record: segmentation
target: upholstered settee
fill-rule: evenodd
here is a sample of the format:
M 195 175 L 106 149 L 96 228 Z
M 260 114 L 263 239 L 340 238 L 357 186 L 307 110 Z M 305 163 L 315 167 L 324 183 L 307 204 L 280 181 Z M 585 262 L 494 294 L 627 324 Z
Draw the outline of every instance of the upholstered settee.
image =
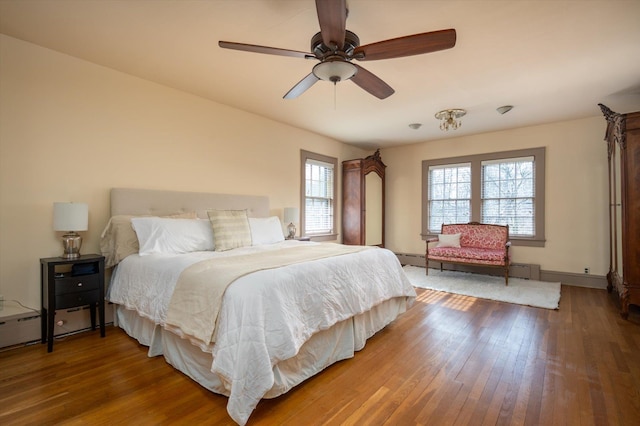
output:
M 443 263 L 489 266 L 503 268 L 505 275 L 505 284 L 508 285 L 508 280 L 510 261 L 510 255 L 509 250 L 510 246 L 508 225 L 501 225 L 483 224 L 476 222 L 471 222 L 467 224 L 443 224 L 440 236 L 426 239 L 426 253 L 425 257 L 427 274 L 429 261 L 440 262 L 441 270 Z M 431 243 L 438 243 L 431 247 Z

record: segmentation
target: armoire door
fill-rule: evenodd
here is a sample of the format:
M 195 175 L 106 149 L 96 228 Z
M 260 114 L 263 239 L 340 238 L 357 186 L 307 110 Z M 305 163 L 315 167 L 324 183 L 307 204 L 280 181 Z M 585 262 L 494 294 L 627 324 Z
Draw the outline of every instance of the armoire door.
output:
M 385 166 L 380 157 L 380 154 L 377 150 L 374 154 L 363 159 L 348 160 L 343 162 L 342 180 L 342 243 L 352 245 L 373 245 L 384 247 L 385 209 Z

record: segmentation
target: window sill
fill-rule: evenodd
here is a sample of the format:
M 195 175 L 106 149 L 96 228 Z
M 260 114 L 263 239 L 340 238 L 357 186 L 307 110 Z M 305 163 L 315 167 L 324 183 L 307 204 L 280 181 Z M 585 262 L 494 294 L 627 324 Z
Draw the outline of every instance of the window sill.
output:
M 512 237 L 514 238 L 510 238 L 510 239 L 512 246 L 518 246 L 539 247 L 545 247 L 546 239 L 527 239 L 521 238 L 523 239 Z
M 311 241 L 333 241 L 338 239 L 338 234 L 308 234 L 303 236 L 305 237 L 303 238 L 310 238 Z

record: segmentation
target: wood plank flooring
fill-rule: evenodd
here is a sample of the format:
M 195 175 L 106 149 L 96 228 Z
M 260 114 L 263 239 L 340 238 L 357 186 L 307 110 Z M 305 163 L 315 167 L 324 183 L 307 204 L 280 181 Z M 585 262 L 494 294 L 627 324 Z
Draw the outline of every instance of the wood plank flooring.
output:
M 640 425 L 640 310 L 633 309 L 628 322 L 620 318 L 616 300 L 603 290 L 563 286 L 559 311 L 553 311 L 418 289 L 419 298 L 410 310 L 367 342 L 367 346 L 352 359 L 337 363 L 279 398 L 261 401 L 247 424 L 251 425 Z M 140 425 L 188 424 L 234 425 L 225 410 L 227 399 L 206 390 L 168 365 L 162 357 L 148 358 L 145 349 L 119 329 L 107 327 L 107 338 L 101 339 L 98 332 L 87 332 L 55 342 L 53 354 L 40 344 L 0 352 L 0 425 L 48 424 L 85 425 L 133 424 Z

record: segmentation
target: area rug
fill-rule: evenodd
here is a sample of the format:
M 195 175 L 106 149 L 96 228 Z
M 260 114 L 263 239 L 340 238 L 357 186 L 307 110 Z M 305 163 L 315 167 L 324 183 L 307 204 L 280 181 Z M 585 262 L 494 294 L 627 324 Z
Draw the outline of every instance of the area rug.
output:
M 545 282 L 515 278 L 509 278 L 509 285 L 505 286 L 504 277 L 484 275 L 453 271 L 441 271 L 437 269 L 429 269 L 429 275 L 425 275 L 425 268 L 407 265 L 403 267 L 409 279 L 413 286 L 428 289 L 505 302 L 549 309 L 559 309 L 561 282 Z

